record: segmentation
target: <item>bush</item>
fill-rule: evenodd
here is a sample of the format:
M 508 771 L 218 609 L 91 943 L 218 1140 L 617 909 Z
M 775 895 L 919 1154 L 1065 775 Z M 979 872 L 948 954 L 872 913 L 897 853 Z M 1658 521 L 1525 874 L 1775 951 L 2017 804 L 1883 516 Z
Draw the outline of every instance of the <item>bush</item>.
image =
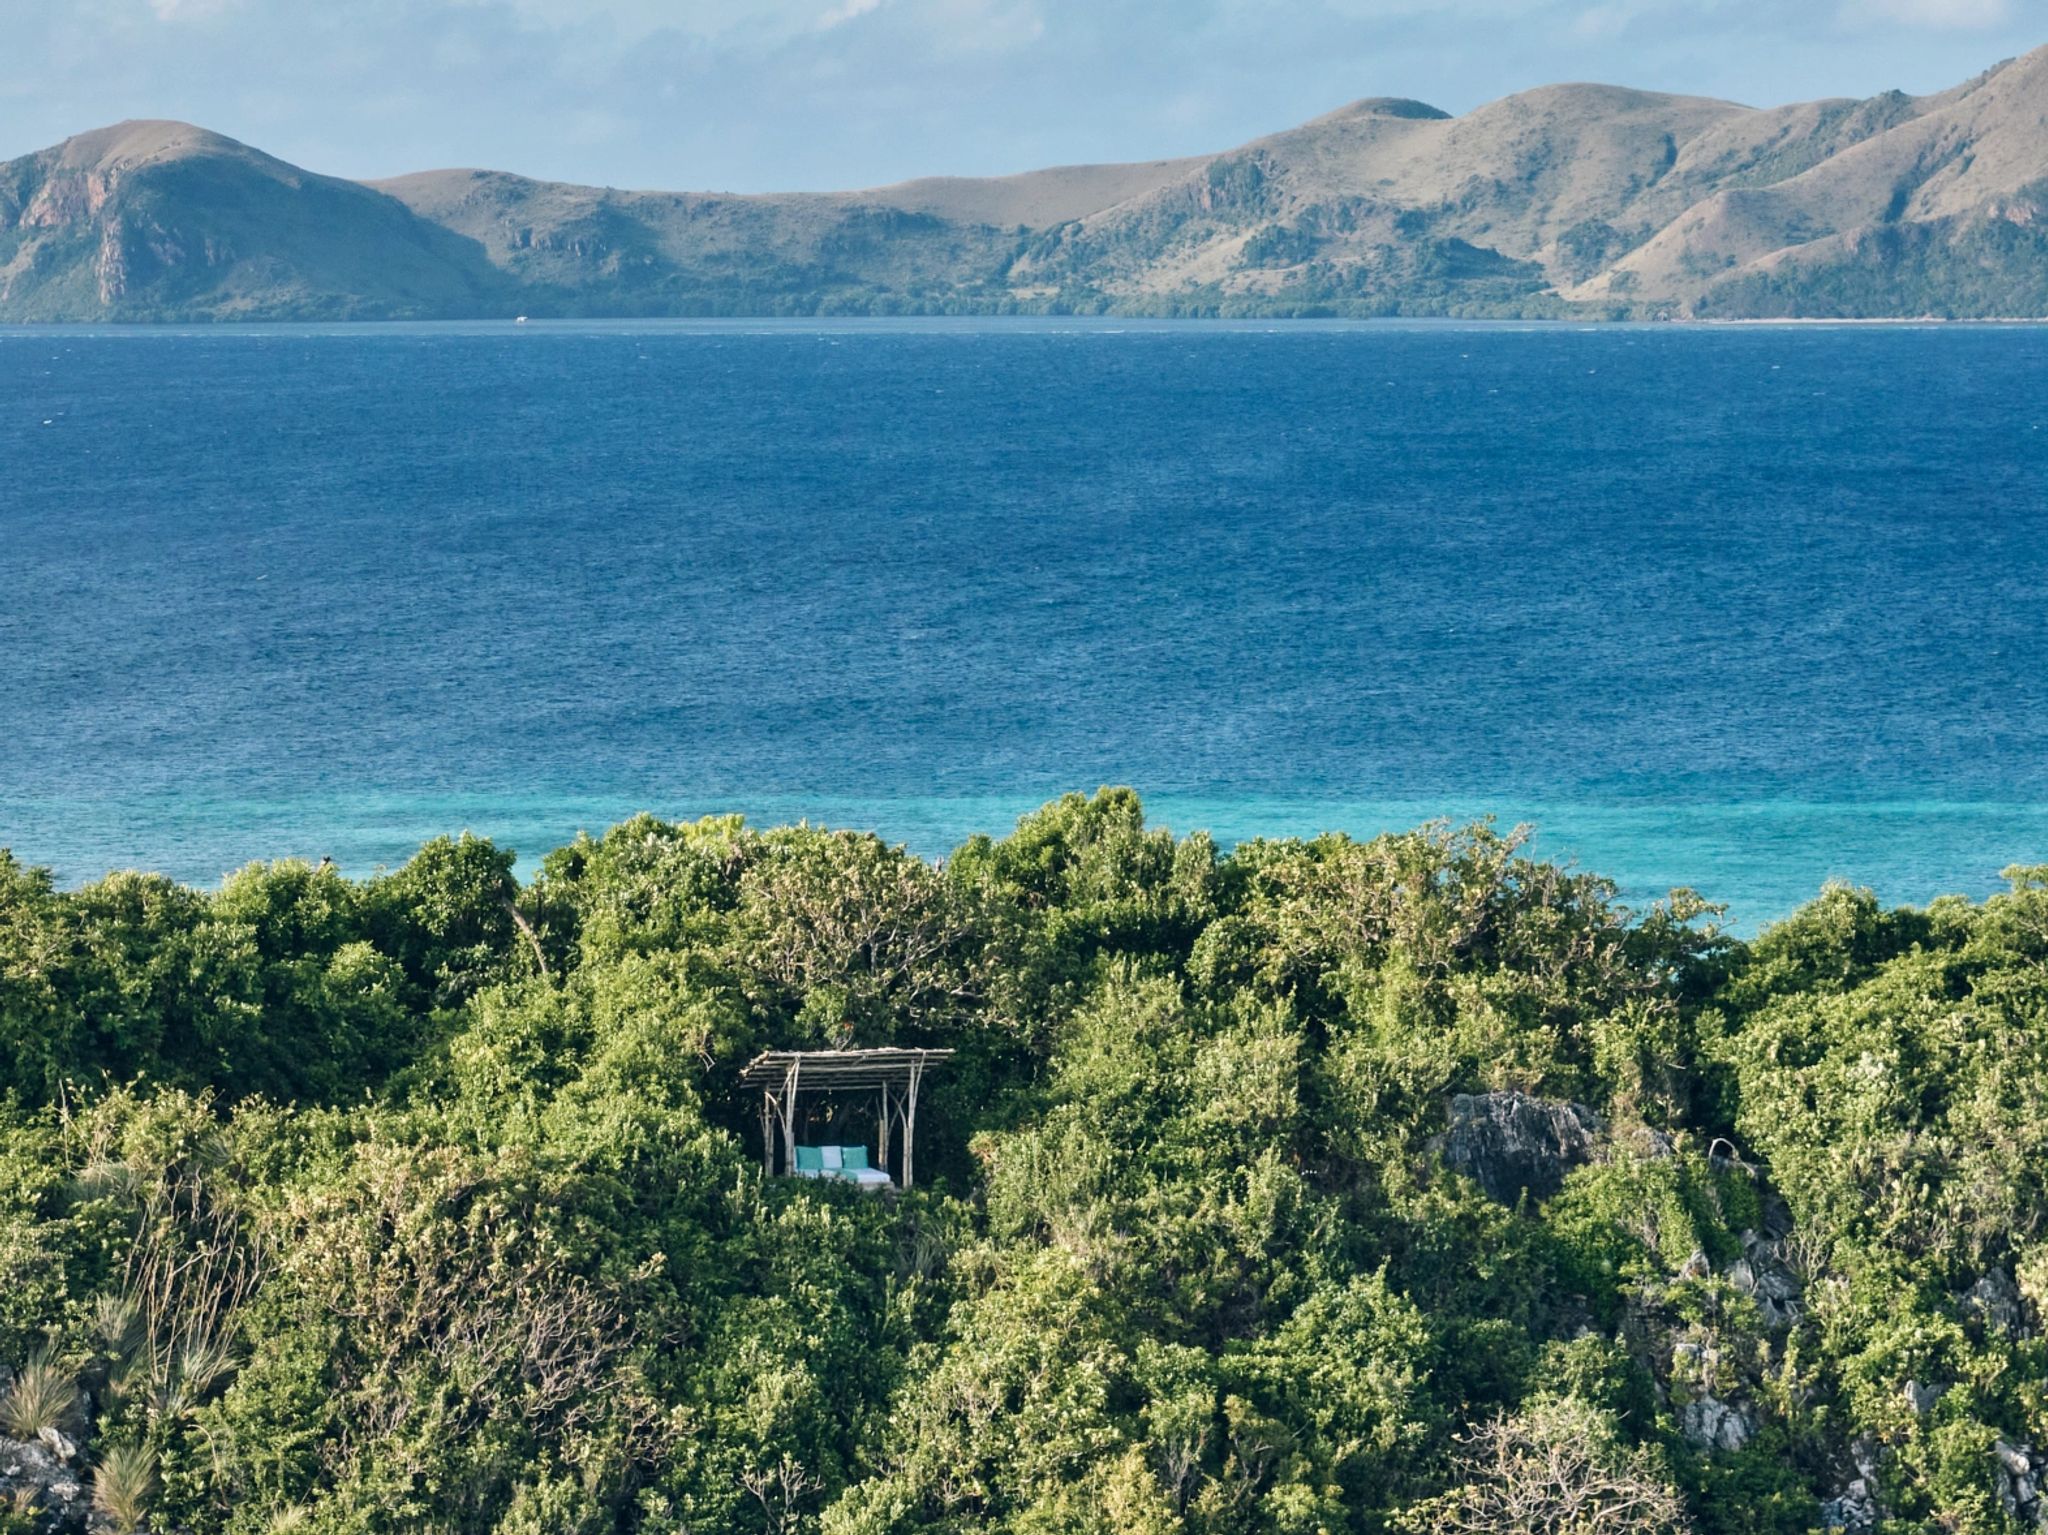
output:
M 29 1359 L 0 1398 L 0 1424 L 14 1439 L 31 1440 L 46 1429 L 60 1429 L 78 1407 L 80 1397 L 75 1377 L 46 1350 Z
M 1681 1535 L 1692 1528 L 1684 1503 L 1655 1452 L 1625 1447 L 1607 1416 L 1573 1397 L 1544 1402 L 1519 1415 L 1493 1419 L 1461 1438 L 1451 1459 L 1453 1490 L 1410 1506 L 1400 1518 L 1400 1528 L 1421 1535 Z
M 8 1433 L 58 1422 L 109 1447 L 93 1477 L 102 1522 L 225 1535 L 276 1529 L 573 1531 L 580 1535 L 962 1535 L 962 1531 L 1382 1535 L 1389 1531 L 1790 1535 L 1856 1482 L 1893 1526 L 2002 1534 L 2048 1443 L 2048 874 L 2017 869 L 2009 893 L 1900 912 L 1839 888 L 1749 945 L 1729 940 L 1697 896 L 1628 911 L 1604 880 L 1526 859 L 1518 837 L 1485 826 L 1217 847 L 1147 825 L 1135 794 L 1061 799 L 937 867 L 869 835 L 638 819 L 555 852 L 523 891 L 504 852 L 476 838 L 435 842 L 395 875 L 360 883 L 299 864 L 254 865 L 209 894 L 134 875 L 72 891 L 0 857 L 0 1358 L 41 1348 L 0 1403 Z M 950 1046 L 920 1105 L 917 1190 L 893 1198 L 761 1175 L 758 1106 L 734 1081 L 755 1050 L 854 1042 Z M 1441 1155 L 1453 1093 L 1518 1089 L 1598 1130 L 1548 1201 L 1499 1203 Z M 874 1102 L 854 1093 L 822 1106 L 820 1134 L 865 1140 Z
M 116 1444 L 104 1450 L 93 1473 L 92 1495 L 94 1506 L 120 1535 L 129 1535 L 141 1526 L 157 1486 L 157 1465 L 155 1453 L 141 1444 Z

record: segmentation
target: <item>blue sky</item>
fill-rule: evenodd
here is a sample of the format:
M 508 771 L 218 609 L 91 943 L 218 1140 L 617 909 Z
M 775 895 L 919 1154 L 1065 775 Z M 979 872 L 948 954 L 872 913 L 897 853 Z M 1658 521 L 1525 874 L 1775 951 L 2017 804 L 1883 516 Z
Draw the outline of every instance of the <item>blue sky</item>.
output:
M 194 120 L 321 171 L 365 177 L 447 165 L 483 165 L 611 185 L 736 190 L 867 186 L 924 173 L 990 174 L 1073 161 L 1149 158 L 1220 149 L 1368 95 L 1412 95 L 1457 112 L 1529 85 L 1590 79 L 1767 104 L 1816 96 L 1942 89 L 2003 58 L 2048 42 L 2048 0 L 0 0 L 0 160 L 121 117 L 166 116 Z

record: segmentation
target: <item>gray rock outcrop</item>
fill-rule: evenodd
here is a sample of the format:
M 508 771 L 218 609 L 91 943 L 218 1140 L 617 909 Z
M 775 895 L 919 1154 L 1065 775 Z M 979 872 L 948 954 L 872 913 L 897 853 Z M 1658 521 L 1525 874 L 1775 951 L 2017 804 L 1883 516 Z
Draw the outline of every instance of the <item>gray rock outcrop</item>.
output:
M 1877 1498 L 1880 1449 L 1871 1440 L 1859 1439 L 1849 1448 L 1854 1468 L 1834 1496 L 1823 1501 L 1819 1513 L 1819 1521 L 1823 1529 L 1857 1532 L 1873 1529 L 1885 1515 Z
M 2017 1284 L 2004 1268 L 1994 1268 L 1974 1282 L 1959 1298 L 1959 1308 L 1968 1319 L 1978 1322 L 1989 1331 L 2015 1337 L 2025 1337 L 2027 1330 L 2027 1306 Z
M 1801 1313 L 1804 1286 L 1785 1260 L 1783 1244 L 1750 1229 L 1741 1233 L 1744 1255 L 1729 1266 L 1726 1277 L 1734 1288 L 1756 1301 L 1767 1327 L 1777 1330 L 1794 1324 Z
M 1446 1165 L 1473 1178 L 1490 1197 L 1505 1204 L 1517 1203 L 1524 1193 L 1538 1201 L 1557 1193 L 1568 1171 L 1588 1159 L 1602 1125 L 1593 1111 L 1580 1104 L 1537 1098 L 1519 1091 L 1455 1095 L 1450 1105 L 1450 1125 L 1440 1144 Z
M 1681 1433 L 1688 1443 L 1703 1450 L 1733 1453 L 1742 1449 L 1754 1435 L 1757 1427 L 1753 1410 L 1744 1404 L 1725 1402 L 1709 1393 L 1679 1407 L 1678 1420 Z
M 2048 1472 L 2048 1457 L 2036 1452 L 2029 1443 L 2015 1444 L 2001 1437 L 1993 1446 L 1997 1492 L 2001 1505 L 2009 1517 L 2024 1524 L 2048 1528 L 2048 1501 L 2043 1500 L 2041 1483 L 2044 1472 Z
M 27 1510 L 39 1535 L 70 1535 L 87 1530 L 91 1502 L 87 1477 L 76 1461 L 76 1450 L 65 1437 L 50 1431 L 70 1453 L 61 1456 L 57 1448 L 41 1439 L 26 1442 L 0 1436 L 0 1506 Z

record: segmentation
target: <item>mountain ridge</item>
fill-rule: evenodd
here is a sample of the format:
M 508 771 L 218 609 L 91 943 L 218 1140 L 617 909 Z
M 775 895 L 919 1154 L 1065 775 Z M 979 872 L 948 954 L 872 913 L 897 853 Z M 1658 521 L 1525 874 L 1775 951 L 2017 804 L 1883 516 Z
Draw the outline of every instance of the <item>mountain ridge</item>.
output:
M 1454 116 L 1419 101 L 1372 96 L 1221 153 L 1132 163 L 1054 167 L 993 178 L 929 177 L 855 191 L 755 194 L 602 189 L 464 167 L 358 183 L 320 175 L 193 124 L 144 119 L 97 129 L 0 165 L 0 320 L 174 320 L 1046 312 L 1224 315 L 1476 315 L 1641 318 L 2048 317 L 2048 47 L 1923 98 L 1893 92 L 1767 107 L 1588 83 L 1535 87 Z

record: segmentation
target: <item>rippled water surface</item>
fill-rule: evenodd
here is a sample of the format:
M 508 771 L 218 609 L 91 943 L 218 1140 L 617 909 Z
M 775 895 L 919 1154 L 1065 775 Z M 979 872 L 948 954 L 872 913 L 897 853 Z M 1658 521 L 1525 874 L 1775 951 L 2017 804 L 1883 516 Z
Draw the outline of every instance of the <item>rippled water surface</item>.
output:
M 327 854 L 362 872 L 465 825 L 533 854 L 639 808 L 856 824 L 934 854 L 1062 790 L 1132 782 L 1166 823 L 1223 837 L 1406 825 L 1438 813 L 1536 821 L 1539 849 L 1612 874 L 1636 898 L 1690 883 L 1754 926 L 1843 876 L 1896 901 L 1991 889 L 2003 864 L 2048 861 L 2048 339 L 2040 328 L 1648 328 L 1150 325 L 1067 321 L 0 332 L 0 843 L 74 881 L 133 864 L 208 883 L 250 857 Z

